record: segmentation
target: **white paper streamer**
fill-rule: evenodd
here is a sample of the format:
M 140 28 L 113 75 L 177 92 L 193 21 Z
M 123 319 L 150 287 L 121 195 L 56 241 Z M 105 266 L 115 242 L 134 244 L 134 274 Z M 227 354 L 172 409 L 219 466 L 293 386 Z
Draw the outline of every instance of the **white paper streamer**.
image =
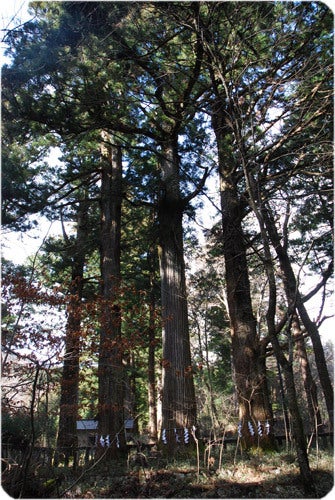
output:
M 253 428 L 252 423 L 251 421 L 248 421 L 248 425 L 249 431 L 251 436 L 254 436 L 255 432 Z
M 258 435 L 261 437 L 263 434 L 262 426 L 260 421 L 258 421 L 257 426 Z
M 270 424 L 268 420 L 267 420 L 265 424 L 266 434 L 269 435 L 270 431 Z

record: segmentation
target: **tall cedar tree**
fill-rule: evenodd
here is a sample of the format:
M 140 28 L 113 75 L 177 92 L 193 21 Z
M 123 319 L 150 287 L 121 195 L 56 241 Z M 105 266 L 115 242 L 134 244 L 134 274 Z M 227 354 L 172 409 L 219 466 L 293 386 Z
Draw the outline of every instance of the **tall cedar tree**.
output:
M 323 6 L 299 6 L 289 11 L 282 5 L 264 2 L 255 4 L 215 2 L 184 4 L 123 4 L 104 2 L 67 2 L 59 8 L 52 4 L 43 27 L 31 22 L 20 35 L 16 32 L 11 41 L 15 56 L 13 67 L 5 69 L 3 77 L 9 115 L 23 122 L 28 120 L 60 134 L 76 134 L 95 129 L 127 134 L 142 140 L 151 139 L 150 145 L 158 154 L 161 171 L 161 187 L 158 204 L 164 337 L 163 356 L 163 427 L 169 431 L 168 441 L 173 449 L 174 428 L 195 423 L 194 389 L 190 357 L 183 248 L 182 217 L 190 200 L 202 187 L 203 183 L 190 195 L 183 194 L 181 188 L 181 137 L 187 123 L 195 118 L 197 101 L 210 114 L 218 145 L 223 228 L 224 232 L 227 286 L 230 303 L 234 365 L 239 378 L 238 391 L 246 445 L 254 444 L 245 425 L 250 416 L 252 423 L 272 417 L 266 391 L 263 352 L 265 343 L 260 343 L 255 331 L 256 325 L 252 310 L 242 221 L 247 210 L 247 198 L 241 165 L 258 172 L 258 186 L 266 196 L 274 193 L 292 171 L 288 168 L 276 169 L 281 147 L 303 126 L 308 129 L 309 121 L 293 125 L 290 132 L 280 136 L 266 132 L 280 119 L 270 119 L 268 113 L 275 105 L 284 115 L 295 112 L 296 99 L 289 100 L 290 87 L 304 72 L 307 46 L 313 52 L 314 14 L 319 14 L 322 26 Z M 114 311 L 115 316 L 109 327 L 117 325 L 119 311 Z M 59 28 L 57 15 L 64 9 Z M 259 116 L 264 126 L 256 125 Z M 268 327 L 272 329 L 272 317 Z
M 100 448 L 100 453 L 104 452 L 110 457 L 115 456 L 119 450 L 123 450 L 125 445 L 123 400 L 124 394 L 123 351 L 121 333 L 121 316 L 120 293 L 121 278 L 120 255 L 121 231 L 122 179 L 122 160 L 121 147 L 113 142 L 113 137 L 103 132 L 103 138 L 101 176 L 101 277 L 102 285 L 100 335 L 98 378 L 99 382 L 98 423 L 99 434 L 105 441 L 100 442 L 102 448 L 106 447 L 106 451 Z
M 245 251 L 246 238 L 242 231 L 241 221 L 246 213 L 245 203 L 250 193 L 244 193 L 245 182 L 257 179 L 257 194 L 263 199 L 271 195 L 288 180 L 287 172 L 291 167 L 287 160 L 283 172 L 277 170 L 272 173 L 272 161 L 285 164 L 282 153 L 285 145 L 292 144 L 292 137 L 298 136 L 301 129 L 306 130 L 320 114 L 320 107 L 313 110 L 310 105 L 306 106 L 304 97 L 299 103 L 301 107 L 300 115 L 287 96 L 292 91 L 299 75 L 296 64 L 299 60 L 304 81 L 315 76 L 315 71 L 320 72 L 320 81 L 316 86 L 315 77 L 311 89 L 314 98 L 328 70 L 306 51 L 306 46 L 313 48 L 314 32 L 321 34 L 327 20 L 327 12 L 323 9 L 297 7 L 296 11 L 290 13 L 285 7 L 259 3 L 253 13 L 253 22 L 242 29 L 236 20 L 247 14 L 250 6 L 233 3 L 212 9 L 212 16 L 205 17 L 201 24 L 204 34 L 205 49 L 210 63 L 209 69 L 216 97 L 212 107 L 212 122 L 218 144 L 224 241 L 229 311 L 233 327 L 233 358 L 237 380 L 237 389 L 240 396 L 240 416 L 252 419 L 253 410 L 257 414 L 257 394 L 266 396 L 266 385 L 263 391 L 260 377 L 264 377 L 265 373 L 261 365 L 264 358 L 258 348 L 264 348 L 266 339 L 258 345 L 250 298 Z M 229 36 L 234 38 L 235 57 L 225 58 L 222 40 L 212 26 L 219 11 L 222 15 L 217 24 L 222 27 L 225 19 L 230 26 Z M 281 117 L 289 114 L 298 117 L 281 135 L 272 132 L 266 141 L 266 131 L 271 129 L 279 119 L 268 116 L 272 106 L 279 107 Z M 275 25 L 279 16 L 282 20 L 281 31 L 269 37 L 264 22 L 272 18 Z M 259 362 L 260 370 L 252 374 L 244 361 L 253 358 L 253 367 Z M 275 65 L 262 65 L 270 56 L 279 62 Z M 243 435 L 252 442 L 244 421 Z M 250 373 L 251 379 L 247 379 L 238 375 Z M 292 29 L 292 19 L 300 31 Z M 241 354 L 245 349 L 249 354 L 243 358 Z M 326 33 L 319 43 L 323 44 L 327 37 Z M 245 172 L 255 174 L 247 179 Z M 253 44 L 248 43 L 253 32 Z M 326 104 L 325 98 L 321 104 L 322 109 Z M 237 320 L 241 316 L 240 330 Z M 227 40 L 224 46 L 230 46 Z M 249 333 L 245 336 L 245 327 Z M 310 28 L 307 23 L 314 23 Z M 287 44 L 290 40 L 290 51 Z
M 78 411 L 79 377 L 80 346 L 81 338 L 82 305 L 83 281 L 88 234 L 88 215 L 89 201 L 86 195 L 79 203 L 77 218 L 77 231 L 73 259 L 71 283 L 69 294 L 65 343 L 65 349 L 62 376 L 60 386 L 60 407 L 57 446 L 58 451 L 64 453 L 65 457 L 65 463 L 67 464 L 70 456 L 76 457 L 76 449 L 78 445 L 77 430 Z
M 259 422 L 264 428 L 267 422 L 272 426 L 273 419 L 267 385 L 265 361 L 265 351 L 266 343 L 260 341 L 251 298 L 247 256 L 247 240 L 243 232 L 242 223 L 247 212 L 244 194 L 241 190 L 241 165 L 238 160 L 240 154 L 236 146 L 236 137 L 233 122 L 239 120 L 240 109 L 237 102 L 237 95 L 244 93 L 246 84 L 243 77 L 245 66 L 254 62 L 255 56 L 245 39 L 253 34 L 255 38 L 255 45 L 262 27 L 262 12 L 253 16 L 254 22 L 242 30 L 240 24 L 241 18 L 247 18 L 250 7 L 246 5 L 239 7 L 235 3 L 203 7 L 199 28 L 203 32 L 204 49 L 206 53 L 213 92 L 210 104 L 211 123 L 215 135 L 218 154 L 218 173 L 220 181 L 220 195 L 223 235 L 223 251 L 228 305 L 231 329 L 232 353 L 236 387 L 239 404 L 239 416 L 241 427 L 242 441 L 247 448 L 257 443 L 265 447 L 274 445 L 272 431 L 258 435 L 257 428 Z M 230 49 L 233 40 L 232 52 L 236 54 L 240 51 L 244 55 L 240 59 L 236 57 L 233 64 L 230 57 L 227 65 L 226 47 Z M 250 424 L 255 431 L 250 433 Z M 236 73 L 240 73 L 239 80 Z
M 45 57 L 45 63 L 41 66 L 30 53 L 22 73 L 22 79 L 29 82 L 43 98 L 33 104 L 30 93 L 25 93 L 22 107 L 12 100 L 13 106 L 20 117 L 26 116 L 31 120 L 56 130 L 61 135 L 82 133 L 93 128 L 132 134 L 142 134 L 153 139 L 160 150 L 160 163 L 162 174 L 162 194 L 159 203 L 160 234 L 162 294 L 162 306 L 164 327 L 163 392 L 163 426 L 172 434 L 174 428 L 195 424 L 195 413 L 193 375 L 191 367 L 182 240 L 182 215 L 191 198 L 197 194 L 198 189 L 183 199 L 179 194 L 179 174 L 178 139 L 183 121 L 193 118 L 192 93 L 198 78 L 201 65 L 201 50 L 200 37 L 194 37 L 189 44 L 185 35 L 181 38 L 173 26 L 165 25 L 151 6 L 144 4 L 106 4 L 74 3 L 62 4 L 60 27 L 53 30 L 53 23 L 46 23 L 46 51 L 40 52 L 38 59 Z M 126 72 L 124 82 L 115 81 L 114 66 Z M 9 68 L 6 77 L 8 88 L 13 88 L 16 83 Z M 75 54 L 79 56 L 77 71 L 72 71 Z M 35 67 L 34 80 L 30 79 L 31 69 L 26 70 L 30 63 Z M 33 23 L 27 27 L 32 33 L 36 33 L 37 25 Z M 93 82 L 87 78 L 88 71 L 97 75 Z M 15 44 L 18 60 L 24 51 Z M 151 108 L 145 108 L 142 104 L 146 98 L 151 104 Z M 183 43 L 188 56 L 178 50 Z M 135 16 L 140 15 L 141 23 L 133 23 Z M 104 32 L 104 43 L 103 48 L 98 42 Z M 150 40 L 151 48 L 147 44 L 148 31 L 152 36 Z M 142 93 L 144 81 L 148 82 L 145 87 L 146 96 Z M 46 86 L 44 78 L 45 73 L 50 77 Z M 97 35 L 88 43 L 90 33 Z M 53 65 L 52 53 L 59 64 Z M 97 55 L 96 50 L 103 52 L 100 59 Z M 128 92 L 131 99 L 127 102 L 125 98 Z M 153 51 L 152 46 L 159 47 L 159 51 Z M 134 62 L 129 72 L 129 61 Z M 169 439 L 169 444 L 175 443 L 175 439 Z

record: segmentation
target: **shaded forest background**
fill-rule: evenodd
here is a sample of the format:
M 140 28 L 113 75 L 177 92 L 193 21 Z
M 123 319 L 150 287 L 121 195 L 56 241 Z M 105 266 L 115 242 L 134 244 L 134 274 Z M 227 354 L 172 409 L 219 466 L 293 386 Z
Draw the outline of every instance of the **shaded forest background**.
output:
M 326 5 L 314 2 L 67 2 L 31 2 L 31 20 L 8 30 L 4 37 L 10 62 L 2 68 L 2 224 L 5 231 L 28 232 L 46 220 L 61 222 L 61 235 L 44 238 L 38 252 L 21 265 L 3 259 L 2 267 L 3 444 L 23 452 L 15 494 L 25 495 L 34 448 L 50 448 L 54 465 L 73 462 L 78 449 L 77 420 L 88 419 L 98 422 L 93 442 L 94 461 L 123 460 L 130 447 L 124 421 L 133 420 L 132 440 L 155 447 L 162 457 L 200 456 L 199 447 L 234 439 L 242 454 L 258 451 L 275 453 L 280 435 L 295 453 L 305 494 L 316 494 L 308 456 L 313 437 L 330 436 L 333 429 L 332 344 L 322 344 L 318 328 L 326 321 L 332 294 L 333 252 L 333 15 Z M 317 315 L 310 315 L 310 305 L 317 297 L 319 308 Z

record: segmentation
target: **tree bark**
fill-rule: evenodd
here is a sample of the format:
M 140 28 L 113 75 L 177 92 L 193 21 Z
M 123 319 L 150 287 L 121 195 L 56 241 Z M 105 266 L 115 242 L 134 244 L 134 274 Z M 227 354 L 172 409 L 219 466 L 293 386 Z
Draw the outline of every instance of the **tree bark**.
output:
M 309 463 L 306 444 L 306 439 L 302 420 L 297 400 L 292 364 L 286 358 L 280 346 L 276 333 L 274 320 L 276 296 L 275 287 L 275 281 L 273 277 L 270 281 L 270 288 L 272 288 L 272 293 L 270 290 L 269 306 L 267 316 L 268 331 L 275 355 L 283 371 L 284 375 L 287 401 L 290 414 L 293 435 L 295 442 L 302 483 L 306 494 L 315 493 L 315 487 L 310 468 Z
M 182 222 L 183 212 L 185 207 L 180 193 L 179 178 L 179 161 L 177 151 L 177 140 L 171 140 L 162 145 L 161 165 L 162 183 L 162 193 L 159 205 L 159 252 L 161 283 L 161 298 L 163 329 L 162 389 L 162 439 L 165 435 L 168 449 L 173 451 L 177 442 L 184 443 L 183 428 L 189 428 L 196 424 L 196 408 L 193 376 L 191 360 L 187 305 Z
M 277 338 L 274 333 L 270 335 L 272 344 L 276 356 L 283 370 L 284 374 L 287 400 L 291 418 L 292 429 L 296 447 L 298 460 L 302 482 L 305 492 L 308 494 L 316 492 L 309 464 L 306 445 L 306 439 L 303 426 L 303 423 L 298 405 L 293 373 L 292 366 L 284 356 L 281 349 Z
M 312 375 L 309 362 L 303 334 L 301 330 L 299 320 L 296 314 L 294 314 L 292 320 L 292 332 L 295 345 L 295 353 L 300 366 L 302 379 L 305 392 L 310 420 L 310 429 L 307 431 L 317 431 L 317 428 L 321 426 L 322 422 L 318 402 L 317 390 L 315 382 Z
M 77 219 L 77 232 L 75 246 L 73 254 L 72 274 L 68 307 L 67 308 L 67 318 L 64 361 L 61 381 L 60 396 L 60 410 L 57 443 L 57 449 L 65 454 L 65 462 L 67 466 L 70 455 L 74 457 L 78 444 L 77 431 L 78 409 L 79 373 L 80 342 L 81 328 L 81 307 L 83 284 L 83 276 L 86 250 L 86 243 L 88 235 L 88 206 L 89 202 L 86 196 L 79 204 Z
M 302 321 L 311 339 L 313 347 L 316 365 L 327 408 L 329 419 L 329 424 L 332 429 L 334 413 L 333 406 L 334 403 L 333 390 L 324 352 L 317 326 L 310 318 L 308 313 L 305 307 L 300 293 L 298 287 L 296 278 L 286 249 L 282 244 L 275 223 L 269 209 L 264 212 L 264 220 L 270 239 L 278 257 L 283 278 L 284 285 L 288 301 L 289 314 L 292 314 L 296 308 Z
M 216 137 L 218 150 L 223 236 L 223 251 L 224 255 L 228 306 L 231 328 L 232 354 L 239 408 L 240 432 L 243 445 L 247 448 L 255 445 L 263 447 L 274 447 L 274 441 L 272 432 L 273 416 L 268 393 L 265 362 L 265 351 L 261 345 L 257 334 L 256 323 L 252 307 L 245 241 L 242 228 L 243 208 L 236 189 L 237 177 L 234 171 L 235 167 L 233 158 L 226 144 L 226 139 L 230 133 L 227 127 L 223 108 L 219 100 L 212 111 L 212 124 Z M 270 433 L 265 432 L 264 428 L 267 421 L 270 425 Z M 262 427 L 261 436 L 257 431 L 258 421 Z
M 153 261 L 154 257 L 152 251 L 149 249 L 148 256 L 148 264 L 150 271 L 150 292 L 149 315 L 149 338 L 148 361 L 148 397 L 149 417 L 149 421 L 148 425 L 149 429 L 150 440 L 157 441 L 158 435 L 157 406 L 156 370 L 155 368 L 156 358 L 156 303 L 154 285 L 155 287 L 155 267 Z
M 151 440 L 156 441 L 158 436 L 157 415 L 157 395 L 156 384 L 155 361 L 155 346 L 156 342 L 155 333 L 155 329 L 150 326 L 149 329 L 149 343 L 148 366 L 148 395 L 149 417 L 149 421 L 148 425 L 149 429 L 149 436 Z
M 123 365 L 122 361 L 123 353 L 121 333 L 121 307 L 119 299 L 121 274 L 120 267 L 121 214 L 122 194 L 122 159 L 120 146 L 111 144 L 109 135 L 104 133 L 103 137 L 107 144 L 102 150 L 101 201 L 101 272 L 102 286 L 101 309 L 101 324 L 98 369 L 99 386 L 98 397 L 98 406 L 99 454 L 105 453 L 107 458 L 115 457 L 119 452 L 125 448 L 124 421 L 124 407 Z
M 334 398 L 333 389 L 329 372 L 327 366 L 325 355 L 318 329 L 315 323 L 311 320 L 298 291 L 297 296 L 297 308 L 301 319 L 310 337 L 312 342 L 316 365 L 327 408 L 330 429 L 333 429 L 334 409 Z
M 259 198 L 256 194 L 254 187 L 256 183 L 245 163 L 243 167 L 250 205 L 258 221 L 263 245 L 265 270 L 268 280 L 269 295 L 268 304 L 266 315 L 268 334 L 272 344 L 275 355 L 283 370 L 284 374 L 287 400 L 292 422 L 293 435 L 295 440 L 297 455 L 302 483 L 306 494 L 315 494 L 315 487 L 310 468 L 307 451 L 306 440 L 301 416 L 298 404 L 294 378 L 292 364 L 285 356 L 278 341 L 275 323 L 275 319 L 277 303 L 277 296 L 276 281 L 273 262 L 270 247 L 270 239 L 267 233 L 264 214 L 264 206 Z

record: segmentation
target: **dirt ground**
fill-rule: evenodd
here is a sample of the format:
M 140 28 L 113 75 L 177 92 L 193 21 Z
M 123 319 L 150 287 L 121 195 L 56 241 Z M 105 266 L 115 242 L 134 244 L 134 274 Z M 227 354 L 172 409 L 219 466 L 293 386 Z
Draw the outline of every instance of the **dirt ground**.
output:
M 269 456 L 257 456 L 238 458 L 225 453 L 219 465 L 217 459 L 213 460 L 205 467 L 179 461 L 165 465 L 148 460 L 144 463 L 129 463 L 125 469 L 117 467 L 102 467 L 98 470 L 91 469 L 80 481 L 63 494 L 65 498 L 309 498 L 321 498 L 328 494 L 333 487 L 333 458 L 332 453 L 322 451 L 309 457 L 316 490 L 316 495 L 306 495 L 300 478 L 298 465 L 294 456 L 286 453 L 276 454 Z
M 7 493 L 14 498 L 127 498 L 314 498 L 323 498 L 333 489 L 333 455 L 331 450 L 313 450 L 309 456 L 311 469 L 315 484 L 316 494 L 307 494 L 304 490 L 300 477 L 298 464 L 294 454 L 285 452 L 266 454 L 249 454 L 239 455 L 233 450 L 229 451 L 225 450 L 221 455 L 213 453 L 210 457 L 197 457 L 168 459 L 156 454 L 135 453 L 123 461 L 93 462 L 76 469 L 61 467 L 40 467 L 34 463 L 24 477 L 20 472 L 19 466 L 7 468 L 2 475 L 2 486 Z

